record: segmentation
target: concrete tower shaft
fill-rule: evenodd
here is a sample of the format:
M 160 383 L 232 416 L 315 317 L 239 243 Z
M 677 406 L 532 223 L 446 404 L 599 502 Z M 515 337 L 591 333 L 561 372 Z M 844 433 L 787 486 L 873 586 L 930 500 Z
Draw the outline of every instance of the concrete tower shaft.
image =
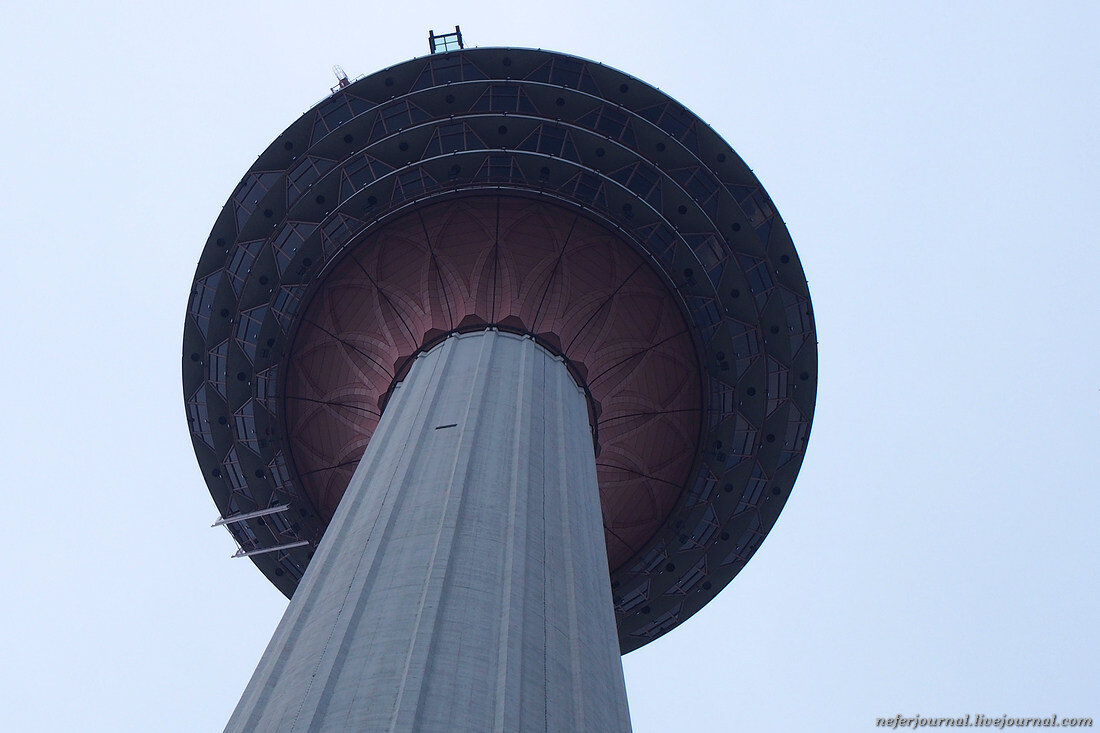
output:
M 610 587 L 588 407 L 584 394 L 561 361 L 527 337 L 491 330 L 455 335 L 418 357 L 394 392 L 329 527 L 226 730 L 509 730 L 624 731 L 630 728 Z

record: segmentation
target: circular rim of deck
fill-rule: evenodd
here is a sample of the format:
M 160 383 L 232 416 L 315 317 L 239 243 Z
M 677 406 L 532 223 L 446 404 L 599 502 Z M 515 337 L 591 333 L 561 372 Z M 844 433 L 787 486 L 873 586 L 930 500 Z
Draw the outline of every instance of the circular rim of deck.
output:
M 693 329 L 702 395 L 700 433 L 691 470 L 675 508 L 648 542 L 610 574 L 621 648 L 624 654 L 666 633 L 707 603 L 739 572 L 771 529 L 790 493 L 804 456 L 813 415 L 817 377 L 816 332 L 807 284 L 788 231 L 759 181 L 725 141 L 683 106 L 644 82 L 590 60 L 539 50 L 484 47 L 417 58 L 364 77 L 327 97 L 297 120 L 264 151 L 234 190 L 214 225 L 197 267 L 184 328 L 183 379 L 188 422 L 202 474 L 223 517 L 286 504 L 289 509 L 228 525 L 243 548 L 287 547 L 251 558 L 281 591 L 290 596 L 325 528 L 300 484 L 287 436 L 280 393 L 288 353 L 301 315 L 315 288 L 346 251 L 411 209 L 456 196 L 518 195 L 580 212 L 643 252 L 669 285 Z M 472 131 L 437 153 L 427 149 L 446 130 Z

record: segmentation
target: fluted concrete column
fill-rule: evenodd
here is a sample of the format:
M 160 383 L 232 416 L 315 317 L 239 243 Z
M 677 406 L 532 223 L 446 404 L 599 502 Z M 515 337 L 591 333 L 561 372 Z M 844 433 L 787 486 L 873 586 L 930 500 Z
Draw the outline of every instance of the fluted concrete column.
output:
M 630 730 L 626 696 L 612 606 L 592 443 L 585 398 L 561 362 L 528 338 L 492 331 L 455 336 L 418 358 L 390 401 L 329 528 L 226 729 L 230 731 L 587 731 L 605 733 Z

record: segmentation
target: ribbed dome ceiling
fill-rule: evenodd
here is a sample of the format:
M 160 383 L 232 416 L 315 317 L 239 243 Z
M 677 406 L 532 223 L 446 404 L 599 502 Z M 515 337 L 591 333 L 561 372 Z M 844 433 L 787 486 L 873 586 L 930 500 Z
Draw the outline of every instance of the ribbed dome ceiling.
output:
M 332 516 L 380 416 L 386 395 L 411 356 L 448 332 L 494 325 L 531 333 L 564 355 L 590 391 L 598 439 L 597 466 L 610 568 L 625 562 L 654 535 L 675 505 L 692 469 L 702 413 L 699 369 L 692 340 L 674 295 L 649 264 L 624 240 L 578 212 L 538 200 L 505 195 L 481 195 L 436 202 L 374 231 L 333 267 L 307 307 L 290 353 L 284 399 L 292 456 L 307 493 L 326 520 Z

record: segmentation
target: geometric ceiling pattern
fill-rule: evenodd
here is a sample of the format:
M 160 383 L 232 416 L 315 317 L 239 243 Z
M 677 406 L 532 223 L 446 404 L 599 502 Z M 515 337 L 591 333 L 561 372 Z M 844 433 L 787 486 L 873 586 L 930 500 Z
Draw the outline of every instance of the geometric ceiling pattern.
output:
M 327 275 L 305 312 L 289 354 L 284 396 L 290 445 L 305 491 L 324 518 L 331 518 L 380 416 L 380 406 L 402 368 L 423 345 L 452 331 L 497 325 L 532 334 L 567 359 L 589 394 L 598 449 L 597 467 L 610 567 L 619 567 L 653 536 L 675 505 L 691 471 L 703 410 L 700 372 L 689 328 L 669 287 L 629 244 L 580 213 L 542 202 L 502 195 L 488 195 L 433 203 L 381 228 L 352 249 Z

